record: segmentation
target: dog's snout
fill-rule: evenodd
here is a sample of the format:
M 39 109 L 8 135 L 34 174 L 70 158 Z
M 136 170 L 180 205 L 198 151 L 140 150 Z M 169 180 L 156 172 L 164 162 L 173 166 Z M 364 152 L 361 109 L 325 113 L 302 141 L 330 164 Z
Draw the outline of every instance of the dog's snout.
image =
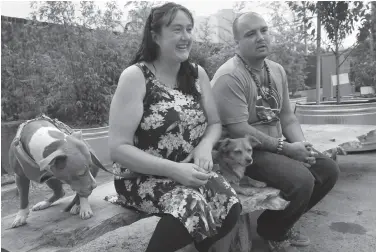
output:
M 253 159 L 251 158 L 246 158 L 246 162 L 249 164 L 253 162 Z

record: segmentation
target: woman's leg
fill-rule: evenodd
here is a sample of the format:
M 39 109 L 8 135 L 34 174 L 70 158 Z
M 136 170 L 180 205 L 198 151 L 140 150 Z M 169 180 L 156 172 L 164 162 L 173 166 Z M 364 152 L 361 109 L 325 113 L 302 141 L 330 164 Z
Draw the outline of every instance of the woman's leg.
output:
M 146 252 L 158 252 L 162 251 L 169 252 L 173 252 L 186 246 L 191 243 L 192 243 L 193 239 L 191 235 L 190 235 L 188 231 L 180 221 L 180 220 L 176 218 L 169 214 L 167 214 L 162 216 L 157 225 L 147 247 Z
M 196 243 L 196 249 L 200 252 L 207 252 L 209 249 L 214 243 L 222 238 L 230 232 L 235 226 L 238 221 L 241 211 L 241 207 L 240 203 L 235 203 L 231 208 L 222 225 L 217 234 L 211 237 L 207 237 L 207 238 L 198 243 Z
M 239 217 L 241 210 L 241 206 L 235 192 L 224 178 L 215 173 L 205 186 L 200 188 L 199 190 L 183 186 L 169 179 L 150 177 L 143 177 L 139 179 L 131 180 L 115 180 L 115 187 L 118 194 L 122 196 L 123 202 L 125 206 L 130 206 L 147 213 L 164 214 L 169 214 L 172 216 L 164 215 L 158 224 L 149 245 L 149 251 L 169 251 L 171 250 L 161 249 L 159 246 L 175 249 L 184 247 L 193 241 L 199 243 L 208 237 L 208 240 L 202 243 L 200 251 L 207 251 L 211 244 L 223 237 L 234 227 Z M 190 235 L 189 239 L 187 233 Z

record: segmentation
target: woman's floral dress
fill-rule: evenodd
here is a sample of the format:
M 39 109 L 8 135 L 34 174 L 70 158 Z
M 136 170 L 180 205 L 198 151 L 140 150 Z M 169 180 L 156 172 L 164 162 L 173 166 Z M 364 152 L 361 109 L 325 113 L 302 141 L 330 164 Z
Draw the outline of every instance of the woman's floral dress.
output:
M 165 213 L 170 214 L 179 219 L 185 226 L 194 239 L 198 242 L 207 237 L 217 233 L 217 228 L 221 226 L 222 222 L 233 205 L 239 202 L 235 191 L 222 176 L 212 172 L 212 176 L 206 185 L 196 189 L 184 186 L 166 177 L 136 174 L 114 162 L 113 168 L 115 173 L 133 175 L 128 178 L 115 177 L 115 187 L 118 194 L 118 203 L 127 207 L 133 207 L 141 211 L 151 214 L 160 214 Z M 136 147 L 152 155 L 179 162 L 185 158 L 199 143 L 207 127 L 207 121 L 199 100 L 190 95 L 186 95 L 175 89 L 168 88 L 159 82 L 145 64 L 138 62 L 137 66 L 142 70 L 146 80 L 146 93 L 143 101 L 144 113 L 135 135 L 134 143 Z

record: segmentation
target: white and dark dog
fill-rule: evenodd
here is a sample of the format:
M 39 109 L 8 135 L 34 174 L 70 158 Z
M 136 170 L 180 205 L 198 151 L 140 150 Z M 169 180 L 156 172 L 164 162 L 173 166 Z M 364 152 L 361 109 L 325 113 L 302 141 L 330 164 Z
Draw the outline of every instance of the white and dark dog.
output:
M 26 224 L 26 221 L 29 214 L 28 201 L 30 180 L 40 183 L 45 183 L 53 190 L 53 195 L 48 199 L 38 203 L 32 207 L 33 211 L 41 210 L 49 207 L 52 203 L 66 195 L 62 186 L 63 183 L 69 184 L 72 190 L 76 192 L 76 196 L 70 204 L 64 209 L 74 214 L 80 214 L 81 219 L 89 219 L 93 214 L 90 205 L 88 201 L 88 197 L 96 186 L 95 176 L 97 175 L 99 162 L 88 145 L 82 138 L 82 132 L 75 132 L 71 134 L 66 134 L 52 123 L 47 117 L 44 116 L 31 120 L 19 127 L 17 134 L 10 147 L 9 153 L 10 167 L 15 171 L 16 184 L 19 192 L 20 202 L 20 208 L 12 225 L 13 228 Z

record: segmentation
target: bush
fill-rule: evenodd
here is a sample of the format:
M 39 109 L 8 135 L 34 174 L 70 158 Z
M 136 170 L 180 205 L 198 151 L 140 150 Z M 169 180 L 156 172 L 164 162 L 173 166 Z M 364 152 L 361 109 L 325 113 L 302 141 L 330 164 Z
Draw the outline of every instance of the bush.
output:
M 356 87 L 365 86 L 374 86 L 376 89 L 376 61 L 371 62 L 367 61 L 360 61 L 353 64 L 352 63 L 351 71 L 351 75 Z
M 138 38 L 133 35 L 121 34 L 115 34 L 109 31 L 91 30 L 80 27 L 65 27 L 61 25 L 34 23 L 19 24 L 2 21 L 2 120 L 8 121 L 22 119 L 29 119 L 40 113 L 45 113 L 50 116 L 66 122 L 80 125 L 85 124 L 95 124 L 102 125 L 107 123 L 110 103 L 119 77 L 128 64 L 138 45 Z

